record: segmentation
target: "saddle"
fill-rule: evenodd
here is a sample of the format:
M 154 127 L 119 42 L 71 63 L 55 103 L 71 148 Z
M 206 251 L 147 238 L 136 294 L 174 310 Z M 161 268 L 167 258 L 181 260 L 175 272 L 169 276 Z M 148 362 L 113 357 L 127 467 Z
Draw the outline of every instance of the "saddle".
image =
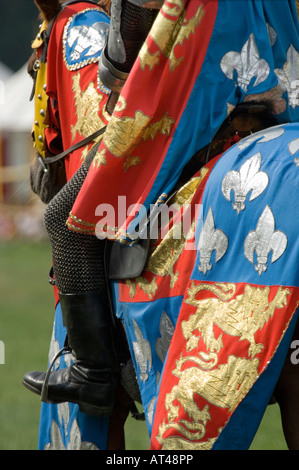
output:
M 240 140 L 254 133 L 272 126 L 277 125 L 277 121 L 273 115 L 269 104 L 260 102 L 246 102 L 236 106 L 220 127 L 212 141 L 205 147 L 194 154 L 183 170 L 168 200 L 169 202 L 177 191 L 192 178 L 195 173 L 196 173 L 215 156 L 219 155 Z M 138 240 L 134 245 L 129 246 L 116 242 L 112 242 L 108 270 L 109 279 L 114 280 L 121 280 L 139 277 L 144 269 L 149 255 L 150 241 L 150 237 Z M 149 216 L 149 222 L 151 222 L 151 216 Z

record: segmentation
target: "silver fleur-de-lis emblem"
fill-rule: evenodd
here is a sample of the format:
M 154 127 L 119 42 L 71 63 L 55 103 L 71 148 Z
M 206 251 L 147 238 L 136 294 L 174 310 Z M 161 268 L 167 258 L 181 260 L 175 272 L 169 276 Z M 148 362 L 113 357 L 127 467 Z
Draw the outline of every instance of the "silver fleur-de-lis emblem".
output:
M 268 23 L 267 22 L 267 27 L 269 39 L 271 46 L 273 47 L 277 39 L 277 34 L 273 27 Z
M 266 80 L 270 72 L 270 68 L 268 64 L 265 60 L 260 58 L 253 32 L 249 37 L 249 38 L 243 46 L 241 52 L 230 51 L 224 55 L 220 63 L 221 70 L 229 79 L 234 80 L 234 73 L 236 70 L 237 76 L 237 85 L 241 87 L 246 93 L 251 80 L 255 77 L 254 87 Z
M 276 69 L 274 70 L 279 80 L 287 91 L 288 95 L 289 105 L 293 108 L 299 105 L 299 54 L 296 50 L 291 44 L 287 52 L 287 60 L 284 65 L 282 69 Z
M 252 192 L 249 198 L 249 202 L 255 199 L 264 191 L 268 184 L 269 179 L 267 174 L 265 172 L 259 171 L 261 164 L 261 154 L 257 153 L 246 161 L 241 167 L 239 171 L 233 170 L 227 173 L 222 182 L 222 193 L 227 201 L 231 201 L 231 192 L 234 191 L 235 197 L 234 201 L 232 204 L 233 209 L 236 210 L 237 214 L 245 209 L 245 203 L 244 203 L 248 193 Z
M 240 150 L 242 150 L 246 148 L 255 142 L 260 143 L 264 143 L 269 142 L 279 137 L 284 134 L 284 129 L 282 125 L 278 125 L 271 128 L 257 132 L 245 138 L 238 142 L 238 146 Z
M 221 229 L 215 229 L 215 225 L 214 220 L 212 209 L 210 207 L 200 235 L 197 247 L 200 255 L 200 263 L 198 269 L 205 275 L 207 271 L 212 269 L 212 263 L 210 262 L 213 251 L 215 251 L 215 262 L 218 262 L 224 255 L 227 250 L 228 244 L 228 238 Z
M 299 138 L 297 138 L 295 139 L 289 143 L 288 148 L 289 152 L 293 155 L 295 155 L 299 149 Z M 296 167 L 299 167 L 299 157 L 295 157 L 293 161 L 295 163 Z
M 152 425 L 153 421 L 155 405 L 156 401 L 156 396 L 154 396 L 150 401 L 148 405 L 147 412 L 147 419 L 150 425 Z
M 174 326 L 169 317 L 166 313 L 167 312 L 163 311 L 160 322 L 159 329 L 161 336 L 162 337 L 157 338 L 156 343 L 156 352 L 162 363 L 164 363 L 170 344 L 174 331 Z
M 280 230 L 275 231 L 275 221 L 274 216 L 269 206 L 267 205 L 259 219 L 255 231 L 250 231 L 245 240 L 244 247 L 244 253 L 246 258 L 254 265 L 254 254 L 255 252 L 257 262 L 255 266 L 255 269 L 258 273 L 260 275 L 267 270 L 267 263 L 269 255 L 272 251 L 271 263 L 273 263 L 281 257 L 285 250 L 287 245 L 287 236 Z
M 82 437 L 78 423 L 76 419 L 73 420 L 70 431 L 68 429 L 69 437 L 70 437 L 69 442 L 66 447 L 59 427 L 57 422 L 53 418 L 51 425 L 51 442 L 45 445 L 44 450 L 100 450 L 94 443 L 87 441 L 86 442 L 82 441 Z
M 136 361 L 139 367 L 140 371 L 140 380 L 144 383 L 148 378 L 148 371 L 150 371 L 152 366 L 152 353 L 150 343 L 146 340 L 144 338 L 140 329 L 137 324 L 135 320 L 133 319 L 134 328 L 134 332 L 137 340 L 132 342 Z

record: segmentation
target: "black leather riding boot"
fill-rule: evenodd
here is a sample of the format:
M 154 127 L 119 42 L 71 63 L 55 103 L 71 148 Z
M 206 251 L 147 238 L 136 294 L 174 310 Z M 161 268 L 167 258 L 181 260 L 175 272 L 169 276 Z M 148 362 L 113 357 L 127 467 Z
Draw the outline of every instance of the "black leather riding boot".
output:
M 70 367 L 48 373 L 35 371 L 27 373 L 23 378 L 23 384 L 30 390 L 40 395 L 42 400 L 51 403 L 72 402 L 78 404 L 81 411 L 95 416 L 110 416 L 113 409 L 116 391 L 119 379 L 119 364 L 118 355 L 115 349 L 115 340 L 111 314 L 106 303 L 97 292 L 82 294 L 59 294 L 64 324 L 67 330 L 68 345 L 74 358 L 74 363 Z

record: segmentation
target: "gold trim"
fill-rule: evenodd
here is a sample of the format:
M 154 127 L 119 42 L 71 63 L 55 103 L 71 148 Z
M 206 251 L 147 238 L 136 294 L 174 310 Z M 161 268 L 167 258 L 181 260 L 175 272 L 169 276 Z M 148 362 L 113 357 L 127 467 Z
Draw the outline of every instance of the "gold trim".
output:
M 172 374 L 179 379 L 165 398 L 165 405 L 168 423 L 164 422 L 159 427 L 159 434 L 155 437 L 161 444 L 163 449 L 184 449 L 189 447 L 191 438 L 203 441 L 195 443 L 199 446 L 207 442 L 205 438 L 207 421 L 214 418 L 210 414 L 210 403 L 220 409 L 226 408 L 232 413 L 265 369 L 266 364 L 259 370 L 260 358 L 256 357 L 262 350 L 264 345 L 255 343 L 255 333 L 263 327 L 274 315 L 277 309 L 286 308 L 288 303 L 287 298 L 291 293 L 289 289 L 279 285 L 273 299 L 270 293 L 270 286 L 258 287 L 248 284 L 244 285 L 244 292 L 234 296 L 237 291 L 235 284 L 226 283 L 212 284 L 196 284 L 192 282 L 186 303 L 196 307 L 196 312 L 190 314 L 189 318 L 181 323 L 182 332 L 186 342 L 186 351 L 194 351 L 191 355 L 182 353 L 176 361 Z M 218 354 L 223 347 L 222 338 L 222 332 L 216 339 L 214 325 L 218 326 L 221 331 L 229 336 L 240 337 L 239 341 L 248 341 L 248 357 L 239 357 L 234 354 L 228 354 L 226 364 L 217 360 Z M 206 290 L 214 294 L 209 297 L 196 297 L 197 292 Z M 194 395 L 202 397 L 207 405 L 200 409 Z M 172 436 L 164 436 L 165 432 L 171 428 L 180 432 Z M 181 407 L 191 420 L 181 419 L 179 413 Z M 206 352 L 197 344 L 201 337 L 206 347 Z M 274 350 L 277 350 L 283 336 L 282 334 Z M 214 439 L 221 433 L 221 429 L 217 429 L 217 435 Z M 183 367 L 185 363 L 189 363 L 189 367 Z M 271 360 L 275 351 L 273 352 L 268 360 Z M 196 428 L 198 435 L 194 434 Z M 189 436 L 191 429 L 193 434 Z
M 68 221 L 67 220 L 66 224 L 71 230 L 75 232 L 87 234 L 92 235 L 94 235 L 94 230 L 83 229 L 79 227 L 77 227 L 73 225 Z
M 80 219 L 77 217 L 71 212 L 69 214 L 69 218 L 74 221 L 74 222 L 79 224 L 83 226 L 94 228 L 95 228 L 96 224 L 88 222 L 86 222 L 81 219 Z

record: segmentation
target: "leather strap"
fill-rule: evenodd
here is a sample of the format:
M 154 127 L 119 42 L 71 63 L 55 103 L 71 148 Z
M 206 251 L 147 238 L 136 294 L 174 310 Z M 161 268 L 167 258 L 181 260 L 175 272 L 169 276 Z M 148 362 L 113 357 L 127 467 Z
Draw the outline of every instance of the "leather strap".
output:
M 99 130 L 98 130 L 86 138 L 78 142 L 63 152 L 57 155 L 40 159 L 44 165 L 54 163 L 60 160 L 79 148 L 85 145 L 105 132 L 107 126 L 105 126 Z M 42 60 L 46 61 L 47 55 L 47 49 L 50 36 L 54 23 L 58 15 L 50 21 L 46 30 L 44 33 L 45 37 L 44 38 L 44 47 L 42 53 Z M 82 2 L 89 3 L 96 5 L 99 3 L 95 0 L 68 0 L 61 5 L 61 11 L 67 6 L 73 4 Z M 32 100 L 34 95 L 35 84 L 34 82 L 33 90 L 31 95 L 30 100 Z
M 81 147 L 87 144 L 91 141 L 105 132 L 107 126 L 104 126 L 104 127 L 98 130 L 89 136 L 78 142 L 63 152 L 60 153 L 51 157 L 46 157 L 42 159 L 45 164 L 52 163 L 56 162 L 67 156 L 69 154 Z
M 69 0 L 67 1 L 62 4 L 62 8 L 63 8 L 71 4 L 78 3 L 89 3 L 93 4 L 98 5 L 99 2 L 95 0 Z

